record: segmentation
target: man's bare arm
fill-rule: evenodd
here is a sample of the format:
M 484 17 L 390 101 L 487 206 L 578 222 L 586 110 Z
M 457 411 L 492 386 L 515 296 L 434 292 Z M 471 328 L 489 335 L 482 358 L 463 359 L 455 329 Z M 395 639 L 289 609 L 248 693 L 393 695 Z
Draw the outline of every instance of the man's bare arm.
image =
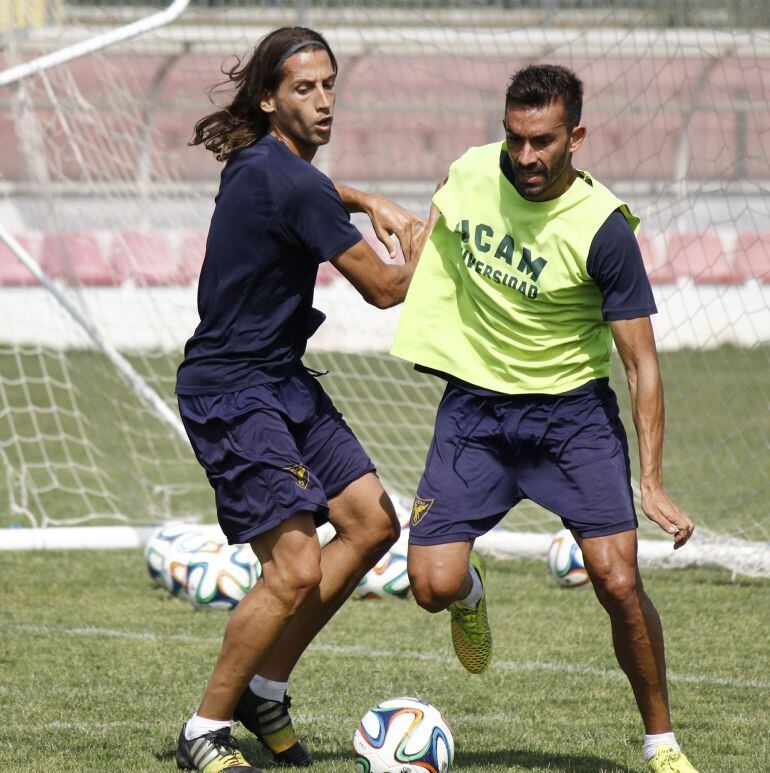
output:
M 424 227 L 417 228 L 410 237 L 409 250 L 404 250 L 405 261 L 403 265 L 386 264 L 364 240 L 332 259 L 332 263 L 358 291 L 367 302 L 379 308 L 387 308 L 401 303 L 404 299 L 421 254 L 430 235 L 430 232 L 438 217 L 438 210 L 432 206 L 428 221 Z
M 391 258 L 396 258 L 397 250 L 390 236 L 395 234 L 407 262 L 412 259 L 411 250 L 418 231 L 424 228 L 426 222 L 423 218 L 378 194 L 367 193 L 335 182 L 335 187 L 348 211 L 366 213 L 369 217 L 376 235 L 387 249 Z
M 683 546 L 693 533 L 694 524 L 668 496 L 663 488 L 663 473 L 662 462 L 665 418 L 663 390 L 652 327 L 649 316 L 634 319 L 615 321 L 609 323 L 615 343 L 625 368 L 631 399 L 632 414 L 638 437 L 640 462 L 640 483 L 642 498 L 642 508 L 646 515 L 663 529 L 674 536 L 674 549 Z

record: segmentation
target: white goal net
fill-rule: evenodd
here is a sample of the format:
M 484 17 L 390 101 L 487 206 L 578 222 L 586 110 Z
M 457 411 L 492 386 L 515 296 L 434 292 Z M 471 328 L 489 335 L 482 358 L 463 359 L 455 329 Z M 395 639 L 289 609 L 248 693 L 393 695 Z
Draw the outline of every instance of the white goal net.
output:
M 203 149 L 187 147 L 194 122 L 211 109 L 205 89 L 219 81 L 226 57 L 246 54 L 270 28 L 301 23 L 325 33 L 341 63 L 334 133 L 316 161 L 333 180 L 387 195 L 424 215 L 435 183 L 466 148 L 500 139 L 504 94 L 510 74 L 529 62 L 552 62 L 572 67 L 586 84 L 584 119 L 589 135 L 575 162 L 615 190 L 643 219 L 641 243 L 660 311 L 654 319 L 667 395 L 666 484 L 671 495 L 699 524 L 702 544 L 723 547 L 716 560 L 746 573 L 768 574 L 770 415 L 770 14 L 765 3 L 568 2 L 564 0 L 348 2 L 185 3 L 40 0 L 0 0 L 0 191 L 0 528 L 158 523 L 173 518 L 213 520 L 213 495 L 174 419 L 173 383 L 184 342 L 197 324 L 194 290 L 221 166 Z M 329 317 L 310 344 L 307 365 L 330 371 L 323 383 L 358 433 L 389 489 L 408 502 L 421 472 L 442 385 L 387 355 L 398 312 L 370 309 L 333 270 L 321 269 L 315 302 Z M 4 81 L 1 77 L 26 62 L 99 39 L 171 8 L 178 18 L 90 53 Z M 545 535 L 559 528 L 558 518 L 532 505 L 521 505 L 504 520 L 508 530 Z M 614 385 L 624 405 L 633 452 L 635 442 L 622 369 L 616 368 Z M 654 528 L 642 525 L 643 538 L 659 537 Z M 355 220 L 371 240 L 366 221 Z

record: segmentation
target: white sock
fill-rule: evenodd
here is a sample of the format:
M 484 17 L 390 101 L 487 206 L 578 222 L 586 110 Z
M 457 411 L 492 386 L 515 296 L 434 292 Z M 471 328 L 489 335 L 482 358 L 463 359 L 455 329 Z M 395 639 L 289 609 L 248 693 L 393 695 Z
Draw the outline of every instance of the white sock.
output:
M 188 741 L 210 732 L 218 730 L 222 728 L 232 728 L 233 723 L 232 720 L 218 720 L 201 717 L 195 712 L 185 725 L 185 737 Z
M 273 701 L 282 702 L 286 693 L 288 686 L 288 682 L 280 682 L 271 680 L 264 678 L 257 674 L 249 681 L 249 687 L 252 692 L 259 697 Z
M 659 745 L 665 745 L 673 747 L 677 751 L 681 750 L 675 738 L 675 733 L 672 731 L 667 733 L 654 734 L 650 735 L 644 734 L 644 755 L 645 761 L 649 761 L 654 756 Z
M 477 571 L 473 566 L 469 566 L 469 572 L 472 582 L 472 586 L 468 595 L 462 599 L 458 599 L 457 603 L 470 608 L 475 608 L 482 597 L 482 583 Z

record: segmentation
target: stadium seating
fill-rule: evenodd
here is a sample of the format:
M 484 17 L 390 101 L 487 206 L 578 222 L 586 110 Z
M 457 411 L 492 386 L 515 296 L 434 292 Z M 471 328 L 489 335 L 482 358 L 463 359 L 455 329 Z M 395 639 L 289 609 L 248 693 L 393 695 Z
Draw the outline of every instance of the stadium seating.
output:
M 713 232 L 701 233 L 675 231 L 667 235 L 667 256 L 677 278 L 690 277 L 697 283 L 720 284 L 733 282 L 736 278 L 724 252 L 723 246 L 719 235 Z
M 142 286 L 188 285 L 197 281 L 205 252 L 207 232 L 193 231 L 178 234 L 158 230 L 143 232 L 122 232 L 115 235 L 107 250 L 102 249 L 100 236 L 91 233 L 71 232 L 60 235 L 46 235 L 43 240 L 41 267 L 50 277 L 88 286 L 118 285 L 128 280 Z M 734 252 L 723 248 L 730 243 L 713 232 L 705 233 L 674 231 L 661 235 L 639 234 L 638 239 L 648 276 L 653 284 L 670 284 L 687 277 L 700 284 L 742 283 L 752 278 L 770 285 L 770 232 L 744 232 L 736 235 Z M 38 281 L 0 241 L 0 286 L 32 286 Z M 341 274 L 327 261 L 319 267 L 317 285 L 324 286 L 338 280 Z M 362 229 L 363 237 L 383 259 L 387 258 L 386 250 L 370 228 Z M 38 257 L 37 240 L 22 235 L 19 240 L 34 257 Z M 396 261 L 404 261 L 399 247 Z
M 0 240 L 0 286 L 28 286 L 37 284 L 37 280 L 34 276 L 19 260 L 16 256 L 4 242 Z M 35 258 L 35 245 L 33 241 L 23 236 L 16 236 L 17 241 Z
M 699 109 L 691 116 L 688 94 L 703 73 L 701 60 L 660 53 L 643 56 L 565 57 L 554 51 L 548 61 L 571 65 L 585 80 L 589 137 L 577 161 L 601 180 L 670 180 L 686 125 L 689 143 L 688 180 L 768 179 L 766 140 L 770 127 L 768 112 L 713 107 L 731 103 L 738 89 L 747 103 L 761 103 L 767 95 L 764 73 L 770 65 L 766 56 L 753 60 L 750 68 L 740 56 L 722 58 L 708 75 L 698 94 Z M 525 62 L 515 55 L 460 57 L 433 52 L 429 55 L 372 53 L 341 59 L 340 95 L 337 106 L 333 141 L 328 149 L 330 172 L 343 180 L 433 180 L 443 176 L 450 161 L 469 147 L 502 138 L 498 101 L 512 71 Z M 120 101 L 110 92 L 109 81 L 85 59 L 68 64 L 68 75 L 81 91 L 88 91 L 109 107 L 101 111 L 102 129 L 80 144 L 78 154 L 66 152 L 71 142 L 51 110 L 39 108 L 48 146 L 65 149 L 55 155 L 57 172 L 70 180 L 106 180 L 131 178 L 145 151 L 141 121 L 123 107 L 123 98 L 142 104 L 156 86 L 150 154 L 152 180 L 215 181 L 221 167 L 210 152 L 186 146 L 194 125 L 210 106 L 205 99 L 205 88 L 221 80 L 222 55 L 191 51 L 178 57 L 171 66 L 162 53 L 105 53 L 105 69 L 114 80 L 119 72 Z M 0 174 L 11 181 L 23 177 L 23 154 L 18 153 L 18 129 L 9 117 L 0 118 Z M 618 105 L 633 105 L 633 109 L 618 110 Z M 447 107 L 462 104 L 462 111 Z
M 184 273 L 179 266 L 177 257 L 172 250 L 168 235 L 161 231 L 151 232 L 125 232 L 117 234 L 112 242 L 110 253 L 110 263 L 117 268 L 119 275 L 132 280 L 139 286 L 175 285 L 185 283 Z
M 185 234 L 180 241 L 178 261 L 178 265 L 183 283 L 197 282 L 205 254 L 207 236 L 207 232 L 202 231 Z
M 657 242 L 643 232 L 637 236 L 646 270 L 650 281 L 655 284 L 665 284 L 675 282 L 676 276 L 673 268 L 666 258 L 662 251 L 658 247 Z
M 111 264 L 102 251 L 98 237 L 93 232 L 68 232 L 59 234 L 47 234 L 44 238 L 41 265 L 46 274 L 54 279 L 61 279 L 76 284 L 95 286 L 105 286 L 119 283 L 122 277 Z
M 737 277 L 742 281 L 749 279 L 755 279 L 765 284 L 770 284 L 770 232 L 751 233 L 747 232 L 740 234 L 737 240 L 734 258 L 734 271 Z

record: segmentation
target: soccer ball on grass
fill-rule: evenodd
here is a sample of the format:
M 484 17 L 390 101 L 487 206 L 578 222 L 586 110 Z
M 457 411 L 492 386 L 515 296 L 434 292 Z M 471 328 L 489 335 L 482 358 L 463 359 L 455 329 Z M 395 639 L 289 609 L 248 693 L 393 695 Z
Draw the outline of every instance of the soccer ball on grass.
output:
M 454 753 L 454 741 L 452 733 L 442 714 L 433 706 L 415 698 L 399 697 L 381 703 L 366 713 L 359 723 L 354 734 L 353 743 L 356 756 L 355 765 L 357 773 L 445 773 L 451 769 Z

